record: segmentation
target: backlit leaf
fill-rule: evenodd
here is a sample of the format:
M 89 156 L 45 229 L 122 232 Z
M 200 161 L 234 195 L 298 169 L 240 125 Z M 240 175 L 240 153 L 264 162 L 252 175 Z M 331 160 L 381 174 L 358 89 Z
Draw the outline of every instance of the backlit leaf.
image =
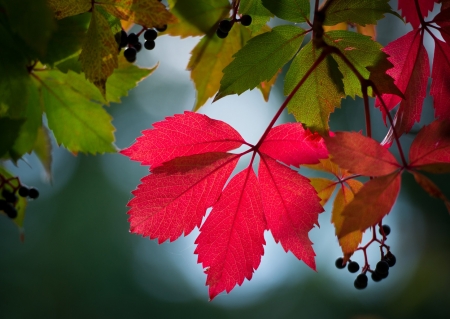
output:
M 239 6 L 239 13 L 245 15 L 250 15 L 252 18 L 252 23 L 248 28 L 254 33 L 260 31 L 263 26 L 273 17 L 273 14 L 263 5 L 262 0 L 241 0 Z
M 41 126 L 38 130 L 37 135 L 33 149 L 33 151 L 39 159 L 45 170 L 47 178 L 51 179 L 52 175 L 51 171 L 52 159 L 52 147 L 49 130 L 45 126 Z
M 221 81 L 219 91 L 214 100 L 217 100 L 229 94 L 240 94 L 249 89 L 253 89 L 262 82 L 270 80 L 284 64 L 291 60 L 298 50 L 303 40 L 305 33 L 303 29 L 293 26 L 286 25 L 273 28 L 272 31 L 261 34 L 249 40 L 243 48 L 234 55 L 234 59 L 223 71 L 224 75 Z
M 227 124 L 221 121 L 215 120 L 201 114 L 190 112 L 185 112 L 184 114 L 166 118 L 166 120 L 155 123 L 153 129 L 143 130 L 143 136 L 137 138 L 135 144 L 120 152 L 134 161 L 138 161 L 145 165 L 151 165 L 153 168 L 159 166 L 163 163 L 178 157 L 204 153 L 209 152 L 225 152 L 239 147 L 245 142 L 237 131 Z
M 25 121 L 25 119 L 12 119 L 8 117 L 0 117 L 0 136 L 2 137 L 0 140 L 0 159 L 11 149 L 19 135 L 21 127 Z
M 341 99 L 344 95 L 338 86 L 329 75 L 331 70 L 325 60 L 315 69 L 296 93 L 288 104 L 288 111 L 294 115 L 297 121 L 303 123 L 314 132 L 318 132 L 322 135 L 325 135 L 329 128 L 328 123 L 330 113 L 334 111 L 335 107 L 339 107 Z M 284 95 L 289 95 L 319 57 L 321 53 L 321 49 L 316 49 L 310 41 L 297 55 L 292 62 L 285 78 L 284 91 Z
M 323 206 L 327 203 L 335 189 L 337 185 L 337 183 L 336 182 L 326 178 L 310 178 L 310 182 L 316 191 L 320 199 L 321 199 L 320 204 Z
M 275 1 L 269 0 L 262 0 L 263 5 L 269 10 L 276 16 L 282 19 L 294 22 L 303 22 L 309 19 L 310 8 L 310 4 L 308 0 L 279 0 Z
M 416 172 L 412 172 L 417 183 L 431 196 L 442 200 L 445 204 L 448 211 L 450 212 L 450 203 L 448 199 L 447 198 L 437 186 L 428 178 L 424 175 L 420 173 Z
M 326 145 L 331 157 L 332 161 L 352 173 L 368 176 L 380 176 L 389 174 L 400 168 L 400 166 L 394 156 L 385 148 L 376 141 L 371 138 L 364 136 L 360 133 L 352 132 L 336 132 L 334 137 L 329 137 L 325 138 Z
M 62 19 L 66 17 L 73 16 L 90 11 L 93 7 L 92 0 L 47 0 L 47 2 L 52 10 L 53 10 L 57 19 Z
M 339 239 L 355 231 L 364 231 L 368 228 L 380 222 L 390 211 L 397 198 L 400 189 L 401 179 L 401 172 L 395 172 L 388 175 L 378 177 L 366 182 L 359 192 L 357 192 L 352 201 L 346 206 L 341 214 L 343 217 L 342 227 L 339 233 L 337 234 Z
M 405 19 L 407 23 L 408 21 L 414 28 L 418 28 L 420 24 L 420 21 L 416 6 L 409 0 L 398 0 L 398 9 L 402 11 L 402 15 Z M 427 17 L 430 10 L 431 12 L 435 2 L 439 2 L 435 0 L 417 0 L 418 2 L 422 17 Z
M 450 99 L 450 86 L 448 85 L 450 82 L 450 49 L 449 44 L 443 42 L 438 39 L 434 39 L 435 45 L 432 73 L 432 83 L 430 93 L 431 96 L 433 96 L 435 112 L 435 117 L 442 119 L 450 119 L 450 108 L 448 104 Z

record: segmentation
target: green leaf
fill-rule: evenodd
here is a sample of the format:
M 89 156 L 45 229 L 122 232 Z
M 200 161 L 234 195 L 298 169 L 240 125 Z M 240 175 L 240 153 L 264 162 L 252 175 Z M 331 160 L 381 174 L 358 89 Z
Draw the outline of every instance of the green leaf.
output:
M 25 121 L 24 119 L 13 119 L 6 117 L 0 117 L 0 137 L 1 135 L 0 144 L 0 158 L 4 156 L 13 146 L 15 141 L 19 135 L 19 132 L 21 127 Z
M 48 6 L 46 0 L 24 0 L 4 1 L 0 1 L 6 10 L 6 12 L 11 30 L 21 37 L 29 47 L 33 49 L 40 57 L 44 56 L 47 50 L 47 44 L 53 32 L 56 28 L 53 11 Z
M 219 20 L 220 20 L 228 16 L 231 8 L 230 4 L 228 0 L 169 0 L 170 11 L 178 18 L 178 23 L 168 24 L 168 28 L 165 33 L 174 36 L 179 36 L 183 38 L 190 36 L 198 36 L 206 34 L 212 29 L 217 27 Z
M 252 16 L 252 23 L 248 28 L 254 33 L 260 31 L 263 26 L 273 17 L 273 14 L 263 5 L 262 0 L 241 0 L 239 7 L 239 13 L 244 15 L 245 14 Z
M 385 13 L 390 13 L 400 18 L 402 17 L 397 13 L 391 10 L 389 3 L 388 5 L 389 0 L 334 0 L 326 7 L 324 25 L 334 25 L 342 22 L 353 23 L 365 26 L 367 24 L 376 24 L 378 19 L 379 20 L 383 18 Z
M 92 0 L 47 0 L 48 4 L 53 11 L 57 19 L 62 19 L 66 17 L 73 16 L 90 11 L 93 6 Z
M 41 162 L 44 168 L 48 178 L 51 180 L 51 175 L 52 153 L 52 147 L 50 138 L 49 131 L 45 126 L 41 126 L 38 130 L 37 136 L 33 150 L 36 155 Z
M 222 79 L 220 88 L 214 100 L 217 100 L 227 95 L 234 94 L 240 94 L 249 89 L 253 89 L 264 81 L 269 81 L 278 71 L 282 67 L 289 61 L 290 61 L 299 49 L 305 35 L 305 31 L 295 26 L 287 25 L 274 27 L 271 32 L 264 33 L 255 37 L 248 41 L 244 47 L 234 55 L 234 59 L 223 71 L 224 75 Z
M 99 10 L 93 8 L 91 21 L 82 47 L 82 51 L 79 58 L 83 70 L 87 79 L 96 85 L 102 94 L 106 96 L 106 80 L 113 72 L 118 65 L 118 45 L 115 39 L 114 34 L 107 19 Z
M 109 152 L 115 152 L 117 148 L 113 145 L 114 139 L 114 128 L 111 124 L 111 116 L 103 109 L 102 105 L 92 101 L 89 96 L 85 96 L 71 87 L 71 73 L 80 76 L 70 71 L 66 74 L 54 70 L 52 71 L 42 72 L 41 78 L 42 84 L 41 88 L 43 105 L 47 118 L 49 128 L 52 130 L 59 145 L 63 144 L 68 150 L 74 153 L 82 152 L 91 154 Z
M 18 196 L 18 199 L 15 205 L 17 212 L 17 217 L 11 220 L 19 227 L 20 234 L 23 239 L 23 224 L 25 216 L 25 212 L 27 204 L 27 199 L 23 197 Z M 12 187 L 17 188 L 19 185 L 19 181 L 17 177 L 16 177 L 10 172 L 0 165 L 0 173 L 5 179 L 9 179 L 11 185 L 7 185 L 3 186 L 9 191 L 13 191 Z M 0 190 L 0 198 L 4 198 L 2 196 Z
M 310 5 L 309 0 L 279 0 L 275 1 L 271 0 L 262 0 L 263 5 L 269 10 L 276 16 L 282 19 L 293 22 L 304 22 L 309 19 L 310 9 Z
M 367 67 L 376 65 L 381 55 L 386 55 L 381 50 L 382 46 L 378 43 L 374 41 L 369 37 L 354 32 L 346 31 L 332 31 L 325 33 L 325 39 L 328 44 L 337 47 L 347 58 L 365 79 L 369 79 L 370 73 Z M 344 77 L 343 81 L 344 83 L 345 93 L 355 99 L 355 95 L 362 96 L 361 85 L 358 79 L 347 65 L 340 58 L 336 58 L 340 70 Z
M 13 147 L 10 152 L 11 157 L 16 161 L 23 155 L 32 151 L 37 135 L 39 127 L 42 125 L 42 112 L 38 88 L 35 83 L 31 82 L 27 87 L 23 88 L 24 91 L 28 91 L 27 98 L 27 102 L 25 112 L 20 115 L 20 118 L 24 118 L 25 120 L 24 124 L 21 127 L 18 138 L 16 140 Z
M 297 121 L 303 123 L 312 130 L 324 135 L 328 132 L 329 128 L 328 123 L 330 113 L 334 111 L 335 107 L 339 107 L 341 98 L 344 96 L 340 88 L 330 76 L 334 71 L 329 69 L 334 67 L 332 63 L 330 66 L 330 60 L 325 59 L 311 74 L 304 83 L 294 95 L 288 105 L 288 111 L 293 114 Z M 310 41 L 297 55 L 294 59 L 285 77 L 284 94 L 288 96 L 319 57 L 322 49 L 316 49 Z
M 55 67 L 61 71 L 61 72 L 66 73 L 70 70 L 71 70 L 77 73 L 81 73 L 82 71 L 81 63 L 79 61 L 79 56 L 77 53 L 76 55 L 63 60 L 54 65 L 56 66 Z
M 57 21 L 57 29 L 50 39 L 47 53 L 41 60 L 42 63 L 52 65 L 56 62 L 64 59 L 79 51 L 84 40 L 85 35 L 87 31 L 91 15 L 90 13 L 85 13 L 79 15 L 70 17 Z
M 194 107 L 194 111 L 198 110 L 201 106 L 205 104 L 208 99 L 214 96 L 219 89 L 220 85 L 220 80 L 222 76 L 222 70 L 232 61 L 232 57 L 245 43 L 250 37 L 250 31 L 239 24 L 235 24 L 225 39 L 221 39 L 215 34 L 214 30 L 204 37 L 201 40 L 192 51 L 190 60 L 187 69 L 191 71 L 191 78 L 194 82 L 197 93 L 196 102 Z

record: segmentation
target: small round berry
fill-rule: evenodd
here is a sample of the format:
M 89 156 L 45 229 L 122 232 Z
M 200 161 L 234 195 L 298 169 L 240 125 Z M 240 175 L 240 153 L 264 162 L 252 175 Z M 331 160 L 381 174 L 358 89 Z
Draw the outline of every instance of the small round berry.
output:
M 389 271 L 385 272 L 387 273 L 379 274 L 379 276 L 383 279 L 384 279 L 388 277 L 389 273 Z
M 354 283 L 354 287 L 359 290 L 364 289 L 367 287 L 368 281 L 366 274 L 361 274 L 355 279 Z
M 222 30 L 218 29 L 217 29 L 216 33 L 218 37 L 222 39 L 227 37 L 228 36 L 228 32 L 223 32 Z
M 228 20 L 224 20 L 220 21 L 218 28 L 220 30 L 224 33 L 228 33 L 231 30 L 232 26 L 231 22 Z
M 128 43 L 128 34 L 123 30 L 119 33 L 121 33 L 121 36 L 120 47 L 126 47 L 126 46 Z
M 338 269 L 342 269 L 346 267 L 346 262 L 344 265 L 343 260 L 343 259 L 344 258 L 340 257 L 336 260 L 335 265 Z
M 155 40 L 157 37 L 157 32 L 153 29 L 148 29 L 144 32 L 144 36 L 145 40 Z
M 23 186 L 21 186 L 18 191 L 18 194 L 22 197 L 27 197 L 29 194 L 29 189 L 27 187 Z
M 388 263 L 389 267 L 393 267 L 396 263 L 396 259 L 395 255 L 394 255 L 390 252 L 389 252 L 385 255 L 384 260 Z
M 159 32 L 163 32 L 167 30 L 167 25 L 163 25 L 162 27 L 155 27 L 155 29 Z
M 5 189 L 2 190 L 2 195 L 6 201 L 6 202 L 11 203 L 15 203 L 17 200 L 17 196 L 13 193 Z
M 380 227 L 379 232 L 382 236 L 384 231 L 384 235 L 387 236 L 390 234 L 391 230 L 389 226 L 387 225 L 382 225 L 382 230 Z
M 10 204 L 8 204 L 5 210 L 4 210 L 8 217 L 12 219 L 15 219 L 16 218 L 18 214 L 16 209 Z
M 357 273 L 355 272 L 359 271 L 360 267 L 358 263 L 357 262 L 351 261 L 348 265 L 348 271 L 352 273 Z
M 252 17 L 249 15 L 243 15 L 240 20 L 240 21 L 243 26 L 247 26 L 251 25 L 252 21 Z
M 7 208 L 6 207 L 8 204 L 4 199 L 0 199 L 0 211 L 3 211 Z
M 149 50 L 153 50 L 155 47 L 155 41 L 153 40 L 148 40 L 144 42 L 144 45 L 145 49 Z
M 136 50 L 138 53 L 142 48 L 142 43 L 140 42 L 138 42 L 134 45 L 133 46 Z
M 374 272 L 373 271 L 371 277 L 374 282 L 378 282 L 382 280 L 383 279 L 378 273 Z
M 136 59 L 137 50 L 133 47 L 128 47 L 128 48 L 124 50 L 124 55 L 127 61 L 133 63 Z
M 28 196 L 32 199 L 37 199 L 39 196 L 39 191 L 35 188 L 31 188 L 30 187 Z
M 389 272 L 389 264 L 384 260 L 382 260 L 378 262 L 376 266 L 375 272 L 379 274 L 379 275 L 383 275 Z
M 134 33 L 130 33 L 128 36 L 128 44 L 132 45 L 133 46 L 137 43 L 139 42 L 139 37 Z

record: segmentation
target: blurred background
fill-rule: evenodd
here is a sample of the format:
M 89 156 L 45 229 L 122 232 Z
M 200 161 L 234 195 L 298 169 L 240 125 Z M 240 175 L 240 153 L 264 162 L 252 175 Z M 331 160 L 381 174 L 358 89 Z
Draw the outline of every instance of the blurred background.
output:
M 310 234 L 317 257 L 317 273 L 275 244 L 269 233 L 265 233 L 267 243 L 262 261 L 252 280 L 234 288 L 230 294 L 222 294 L 209 303 L 204 273 L 194 254 L 197 230 L 175 242 L 161 244 L 129 233 L 126 204 L 133 197 L 130 193 L 149 170 L 118 154 L 98 156 L 72 155 L 54 145 L 53 180 L 51 184 L 45 181 L 42 167 L 33 155 L 17 167 L 9 166 L 25 184 L 37 187 L 41 194 L 38 200 L 29 203 L 25 224 L 25 242 L 20 242 L 17 228 L 4 215 L 0 216 L 0 318 L 296 318 L 450 318 L 450 217 L 442 202 L 431 197 L 418 186 L 411 175 L 404 174 L 400 196 L 392 211 L 384 221 L 392 230 L 387 242 L 398 259 L 387 280 L 377 283 L 370 281 L 366 290 L 358 291 L 352 286 L 356 275 L 336 268 L 334 264 L 341 252 L 330 221 L 331 204 L 320 217 L 320 228 L 313 229 Z M 118 104 L 111 105 L 108 110 L 113 115 L 116 129 L 116 144 L 120 149 L 129 146 L 140 133 L 165 117 L 193 109 L 195 92 L 186 67 L 190 52 L 199 38 L 178 39 L 164 36 L 157 39 L 155 50 L 138 53 L 138 65 L 150 67 L 159 62 L 159 68 Z M 264 102 L 260 93 L 255 90 L 236 96 L 229 96 L 202 108 L 201 112 L 228 123 L 238 130 L 248 142 L 256 142 L 284 99 L 282 92 L 283 83 L 281 75 L 271 94 L 269 103 Z M 364 128 L 362 99 L 347 99 L 331 116 L 332 130 L 360 130 Z M 399 20 L 389 16 L 379 22 L 377 40 L 384 45 L 411 29 Z M 372 121 L 376 138 L 380 140 L 386 132 L 378 109 L 372 109 Z M 450 195 L 449 175 L 431 176 L 445 194 Z M 422 123 L 429 123 L 433 117 L 431 98 L 426 98 Z M 407 150 L 420 126 L 401 139 Z M 368 257 L 373 265 L 379 260 L 379 250 L 375 246 Z M 432 61 L 433 42 L 426 36 L 426 45 Z M 364 258 L 359 251 L 353 258 L 361 264 Z M 282 116 L 281 121 L 294 121 L 287 113 Z M 313 172 L 301 168 L 303 174 L 313 176 Z

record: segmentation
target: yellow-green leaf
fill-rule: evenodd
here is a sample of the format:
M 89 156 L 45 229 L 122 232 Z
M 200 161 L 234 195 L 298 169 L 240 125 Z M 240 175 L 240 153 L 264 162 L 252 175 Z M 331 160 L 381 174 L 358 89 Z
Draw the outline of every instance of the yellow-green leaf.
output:
M 77 15 L 89 11 L 93 6 L 91 0 L 47 0 L 50 7 L 54 12 L 57 19 L 62 19 L 66 17 Z
M 36 140 L 33 149 L 33 151 L 36 155 L 42 164 L 46 173 L 48 179 L 51 179 L 51 175 L 52 153 L 52 147 L 48 129 L 44 126 L 41 126 L 38 130 Z

